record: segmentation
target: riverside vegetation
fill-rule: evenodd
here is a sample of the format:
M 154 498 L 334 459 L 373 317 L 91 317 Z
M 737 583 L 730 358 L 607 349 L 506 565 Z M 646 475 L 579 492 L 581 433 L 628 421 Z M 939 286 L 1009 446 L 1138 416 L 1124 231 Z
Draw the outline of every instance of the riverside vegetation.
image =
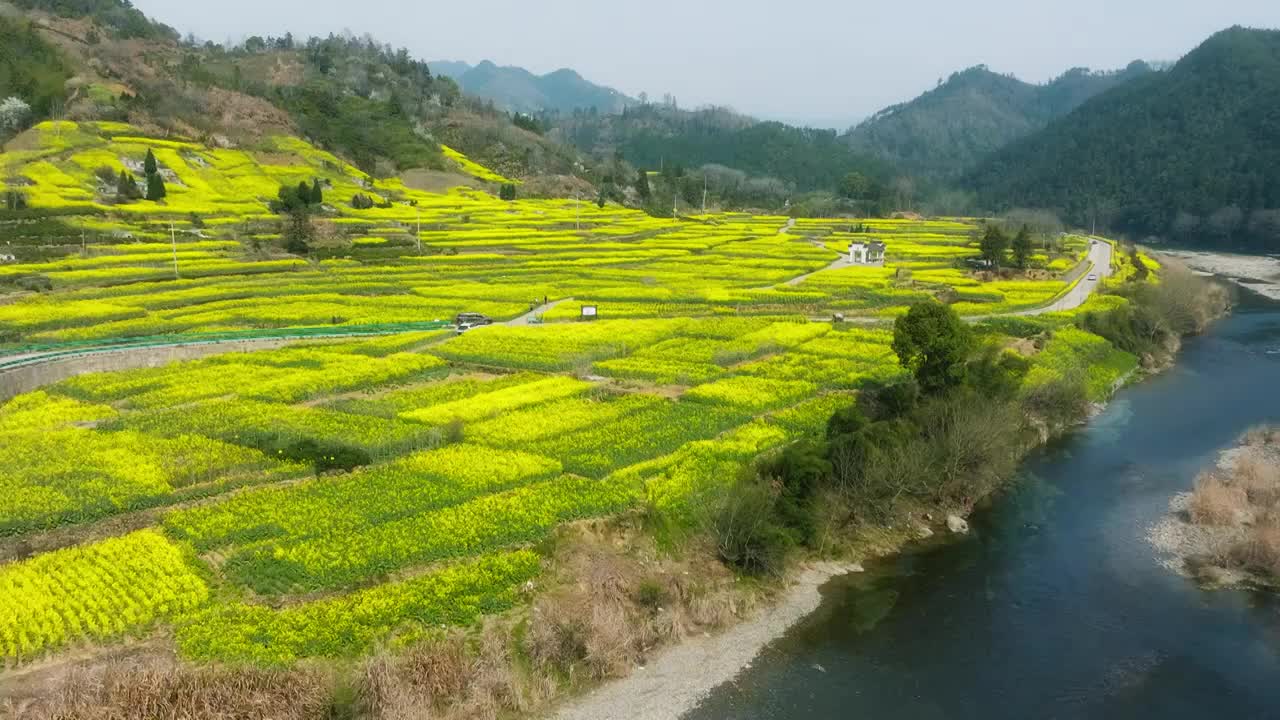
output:
M 1172 515 L 1151 531 L 1153 545 L 1171 555 L 1171 566 L 1213 586 L 1247 584 L 1273 588 L 1280 580 L 1280 429 L 1264 426 L 1248 430 L 1233 449 L 1223 452 L 1216 467 L 1201 474 L 1192 492 L 1181 494 L 1172 501 Z

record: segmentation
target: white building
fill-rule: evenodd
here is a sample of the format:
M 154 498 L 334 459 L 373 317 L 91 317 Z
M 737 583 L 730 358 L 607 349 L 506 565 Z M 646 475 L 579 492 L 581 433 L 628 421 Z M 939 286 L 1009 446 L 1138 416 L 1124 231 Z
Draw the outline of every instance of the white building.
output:
M 850 244 L 848 259 L 850 263 L 860 265 L 880 265 L 885 262 L 886 246 L 884 242 L 875 241 L 868 243 L 854 243 Z

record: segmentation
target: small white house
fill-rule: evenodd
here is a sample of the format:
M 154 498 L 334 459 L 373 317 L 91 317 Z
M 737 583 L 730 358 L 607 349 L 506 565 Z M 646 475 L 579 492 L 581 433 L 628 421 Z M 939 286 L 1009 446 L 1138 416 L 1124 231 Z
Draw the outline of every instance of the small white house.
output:
M 11 263 L 16 262 L 16 257 L 12 254 L 4 253 L 0 253 L 0 263 Z
M 854 243 L 850 244 L 848 259 L 850 263 L 860 265 L 880 265 L 885 262 L 886 246 L 884 242 L 875 241 L 868 243 Z

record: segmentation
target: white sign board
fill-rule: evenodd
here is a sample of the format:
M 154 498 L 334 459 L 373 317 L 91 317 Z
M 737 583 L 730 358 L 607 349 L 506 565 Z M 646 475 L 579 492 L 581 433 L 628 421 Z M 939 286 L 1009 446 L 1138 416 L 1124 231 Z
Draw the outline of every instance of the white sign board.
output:
M 581 307 L 581 316 L 584 318 L 596 318 L 598 315 L 598 310 L 597 306 L 591 305 L 586 305 Z

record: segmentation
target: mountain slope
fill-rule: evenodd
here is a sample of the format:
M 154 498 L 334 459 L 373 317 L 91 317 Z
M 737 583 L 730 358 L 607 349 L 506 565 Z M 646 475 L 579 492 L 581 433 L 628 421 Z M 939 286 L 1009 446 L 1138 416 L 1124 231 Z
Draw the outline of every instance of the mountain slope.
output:
M 1058 208 L 1075 222 L 1091 222 L 1095 216 L 1114 229 L 1137 235 L 1158 235 L 1194 244 L 1226 246 L 1248 244 L 1270 250 L 1280 250 L 1280 83 L 1280 31 L 1231 28 L 1212 37 L 1166 72 L 1151 74 L 1095 98 L 1043 131 L 999 152 L 971 174 L 967 182 L 990 209 L 1021 205 Z
M 500 67 L 487 60 L 473 67 L 461 62 L 437 61 L 428 64 L 436 73 L 452 78 L 468 94 L 490 101 L 503 110 L 528 114 L 551 113 L 570 113 L 574 111 L 596 109 L 599 113 L 610 114 L 620 112 L 627 106 L 634 105 L 636 101 L 613 89 L 591 83 L 573 70 L 563 69 L 539 76 L 519 67 Z
M 801 191 L 833 189 L 846 174 L 855 171 L 874 177 L 891 175 L 882 163 L 847 146 L 834 131 L 798 128 L 776 122 L 764 122 L 720 107 L 686 111 L 671 106 L 648 104 L 631 107 L 616 116 L 581 113 L 557 118 L 552 135 L 598 157 L 609 157 L 617 153 L 639 167 L 655 169 L 677 165 L 693 168 L 711 163 L 786 182 Z
M 583 160 L 576 152 L 515 125 L 506 114 L 462 94 L 454 81 L 433 75 L 425 63 L 375 42 L 341 36 L 295 41 L 293 37 L 251 37 L 236 46 L 185 43 L 168 27 L 149 19 L 124 0 L 14 0 L 19 9 L 0 1 L 0 97 L 16 94 L 34 109 L 30 122 L 56 116 L 71 120 L 127 121 L 160 138 L 169 133 L 200 139 L 214 146 L 255 146 L 276 135 L 303 135 L 375 176 L 386 177 L 416 168 L 458 175 L 460 168 L 440 151 L 444 143 L 509 177 L 556 176 L 582 172 Z
M 1077 67 L 1045 85 L 1033 85 L 1007 75 L 996 74 L 982 65 L 955 74 L 945 83 L 914 100 L 885 109 L 850 131 L 845 138 L 854 149 L 876 155 L 915 176 L 935 180 L 956 178 L 987 155 L 1046 126 L 1053 119 L 1071 111 L 1092 96 L 1150 72 L 1146 63 L 1136 62 L 1122 71 L 1097 73 Z

